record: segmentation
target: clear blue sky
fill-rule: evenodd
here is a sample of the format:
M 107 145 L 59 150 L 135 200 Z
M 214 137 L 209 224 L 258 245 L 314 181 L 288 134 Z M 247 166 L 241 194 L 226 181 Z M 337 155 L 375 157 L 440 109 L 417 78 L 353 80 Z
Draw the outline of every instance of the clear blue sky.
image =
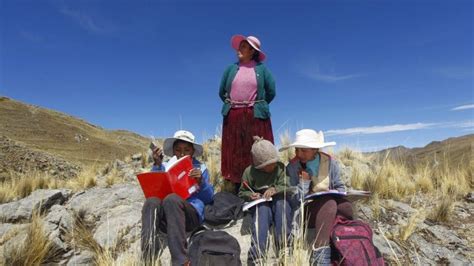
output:
M 298 129 L 311 128 L 325 131 L 327 140 L 338 142 L 338 147 L 349 146 L 364 150 L 373 150 L 399 145 L 411 147 L 427 145 L 430 141 L 474 133 L 473 1 L 450 0 L 442 1 L 268 1 L 150 1 L 128 0 L 92 1 L 0 0 L 0 94 L 14 99 L 71 114 L 108 129 L 126 129 L 148 136 L 168 136 L 181 127 L 193 131 L 200 142 L 216 133 L 222 122 L 218 87 L 224 68 L 237 59 L 229 44 L 232 34 L 254 35 L 260 38 L 268 59 L 266 63 L 273 73 L 277 83 L 277 95 L 271 106 L 274 133 L 276 137 L 287 129 L 293 134 Z

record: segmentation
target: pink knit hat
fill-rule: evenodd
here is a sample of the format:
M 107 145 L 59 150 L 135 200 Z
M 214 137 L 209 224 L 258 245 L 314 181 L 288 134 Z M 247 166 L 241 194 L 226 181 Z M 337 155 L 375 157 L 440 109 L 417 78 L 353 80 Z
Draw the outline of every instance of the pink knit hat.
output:
M 261 45 L 260 41 L 257 37 L 251 36 L 246 37 L 242 35 L 234 35 L 231 39 L 231 45 L 233 49 L 238 50 L 242 41 L 245 40 L 256 50 L 259 52 L 259 61 L 264 61 L 266 57 L 265 53 L 260 49 Z

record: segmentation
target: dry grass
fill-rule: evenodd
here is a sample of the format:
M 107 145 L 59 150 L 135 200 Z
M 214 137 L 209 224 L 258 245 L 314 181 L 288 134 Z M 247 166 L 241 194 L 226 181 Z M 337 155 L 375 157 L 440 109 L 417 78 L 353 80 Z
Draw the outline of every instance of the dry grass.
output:
M 31 223 L 27 229 L 27 236 L 23 243 L 18 244 L 15 248 L 11 249 L 5 256 L 5 260 L 7 265 L 40 265 L 44 263 L 56 254 L 52 254 L 52 244 L 47 235 L 45 234 L 43 226 L 43 221 L 41 217 L 38 213 L 33 213 Z
M 452 198 L 448 195 L 442 195 L 439 199 L 435 201 L 435 205 L 431 212 L 428 214 L 428 218 L 433 221 L 438 222 L 449 222 L 451 217 L 452 217 L 453 208 L 455 203 L 454 199 Z
M 0 204 L 23 198 L 28 196 L 34 191 L 38 189 L 53 189 L 61 187 L 61 182 L 59 182 L 57 178 L 47 174 L 39 172 L 21 173 L 15 173 L 11 172 L 9 178 L 0 183 Z
M 75 117 L 66 114 L 40 107 L 30 105 L 4 97 L 0 97 L 0 135 L 5 135 L 23 143 L 27 146 L 59 156 L 70 162 L 77 163 L 86 166 L 94 165 L 97 162 L 106 163 L 117 158 L 122 158 L 128 155 L 143 151 L 148 147 L 149 141 L 147 138 L 131 132 L 122 130 L 106 130 Z
M 130 232 L 130 228 L 125 228 L 117 233 L 117 241 L 107 248 L 102 246 L 94 239 L 92 231 L 93 229 L 93 224 L 86 223 L 85 216 L 85 211 L 81 211 L 74 214 L 74 227 L 72 231 L 67 233 L 66 237 L 72 245 L 74 249 L 88 250 L 94 254 L 94 265 L 105 266 L 116 265 L 116 261 L 120 254 L 124 254 L 131 244 L 125 240 L 125 236 Z M 143 265 L 139 251 L 128 255 L 124 258 L 121 259 L 120 265 Z
M 220 137 L 216 137 L 208 141 L 203 144 L 203 148 L 204 150 L 202 158 L 204 163 L 205 163 L 208 171 L 210 180 L 209 180 L 211 184 L 213 184 L 215 189 L 221 188 L 221 182 L 223 181 L 221 177 L 220 161 L 220 153 L 221 141 Z
M 284 163 L 286 165 L 295 155 L 295 150 L 294 148 L 290 148 L 280 152 L 280 161 Z M 290 145 L 292 143 L 292 139 L 291 139 L 289 130 L 287 129 L 279 136 L 280 142 L 282 147 Z
M 416 230 L 419 224 L 423 222 L 426 216 L 424 211 L 423 210 L 419 210 L 412 215 L 406 223 L 401 225 L 399 228 L 399 236 L 398 238 L 403 241 L 406 241 Z
M 24 198 L 30 195 L 34 191 L 40 189 L 49 189 L 66 188 L 77 191 L 93 187 L 97 185 L 98 166 L 85 167 L 76 177 L 67 180 L 50 175 L 51 174 L 36 171 L 25 173 L 19 173 L 11 172 L 9 178 L 0 183 L 0 204 Z

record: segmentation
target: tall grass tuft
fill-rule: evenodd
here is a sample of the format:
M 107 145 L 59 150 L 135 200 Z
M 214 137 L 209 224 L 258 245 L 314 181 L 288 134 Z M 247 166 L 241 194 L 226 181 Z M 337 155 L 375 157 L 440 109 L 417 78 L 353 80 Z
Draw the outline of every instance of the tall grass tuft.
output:
M 400 240 L 405 241 L 415 232 L 419 224 L 423 222 L 425 218 L 425 212 L 421 210 L 419 210 L 412 215 L 406 223 L 401 225 L 399 229 L 399 236 Z
M 31 224 L 27 227 L 27 236 L 23 243 L 18 244 L 15 248 L 11 249 L 5 256 L 5 261 L 7 265 L 39 265 L 43 264 L 48 261 L 49 258 L 54 257 L 54 254 L 52 254 L 52 244 L 47 235 L 45 234 L 43 226 L 43 221 L 39 213 L 34 212 L 32 216 Z
M 90 188 L 96 186 L 97 184 L 97 175 L 99 172 L 98 165 L 94 165 L 89 167 L 85 168 L 78 174 L 76 178 L 70 179 L 66 182 L 65 186 L 68 188 L 72 189 L 73 191 L 77 191 Z
M 429 213 L 428 218 L 436 222 L 449 222 L 453 209 L 455 203 L 453 198 L 449 195 L 442 195 L 442 196 L 437 199 L 439 200 L 436 200 L 435 205 L 431 212 Z
M 294 148 L 290 148 L 280 152 L 280 159 L 285 165 L 295 156 L 295 152 Z M 284 147 L 290 145 L 292 141 L 291 139 L 289 130 L 287 129 L 279 136 L 282 147 Z
M 0 183 L 0 204 L 27 197 L 34 191 L 38 189 L 54 189 L 62 186 L 62 184 L 57 178 L 50 175 L 46 173 L 35 171 L 35 172 L 19 173 L 15 173 L 11 172 L 9 175 L 9 178 Z

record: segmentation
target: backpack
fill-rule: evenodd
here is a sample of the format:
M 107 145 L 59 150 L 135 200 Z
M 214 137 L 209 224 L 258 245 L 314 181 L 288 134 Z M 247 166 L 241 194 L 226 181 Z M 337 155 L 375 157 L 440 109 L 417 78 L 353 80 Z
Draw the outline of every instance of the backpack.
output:
M 204 211 L 204 220 L 206 224 L 213 226 L 225 225 L 237 220 L 242 217 L 243 213 L 242 211 L 242 207 L 244 200 L 231 193 L 227 192 L 219 192 L 214 195 L 214 198 L 212 204 L 206 205 Z
M 224 231 L 220 231 L 208 230 L 203 227 L 201 227 L 192 234 L 189 241 L 189 246 L 188 253 L 191 265 L 192 266 L 218 266 L 222 265 L 231 266 L 241 266 L 240 253 L 241 251 L 239 243 L 236 238 Z
M 384 265 L 384 261 L 378 249 L 374 246 L 372 238 L 372 228 L 366 223 L 359 220 L 350 220 L 341 216 L 337 216 L 334 224 L 330 238 L 330 243 L 332 251 L 332 260 L 334 264 L 341 265 Z

